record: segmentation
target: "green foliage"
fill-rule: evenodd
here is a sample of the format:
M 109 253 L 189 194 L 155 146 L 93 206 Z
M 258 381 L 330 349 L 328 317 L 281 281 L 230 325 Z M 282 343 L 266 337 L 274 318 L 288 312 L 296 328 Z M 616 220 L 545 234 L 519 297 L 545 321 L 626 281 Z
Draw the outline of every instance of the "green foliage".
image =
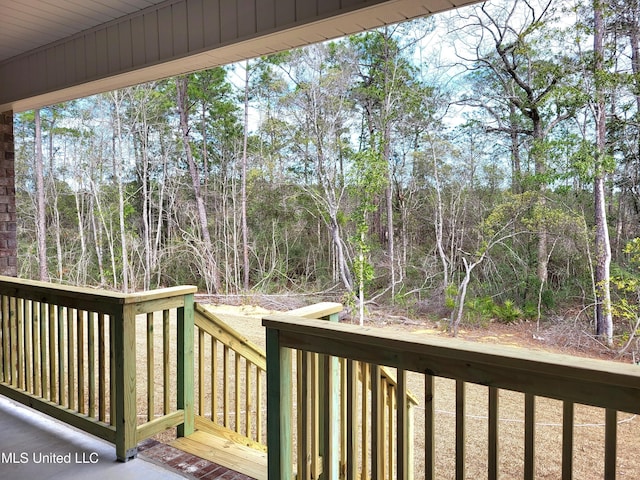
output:
M 505 300 L 502 305 L 496 305 L 494 311 L 495 318 L 502 323 L 509 324 L 514 323 L 518 321 L 523 318 L 523 313 L 520 308 L 516 306 L 512 300 Z
M 612 312 L 614 316 L 628 321 L 633 323 L 640 315 L 640 238 L 634 238 L 627 243 L 623 251 L 629 256 L 630 268 L 623 268 L 619 265 L 612 266 L 612 275 L 611 282 L 618 294 L 616 299 L 612 303 Z
M 456 299 L 458 295 L 458 287 L 454 284 L 450 284 L 446 287 L 445 294 L 445 307 L 448 309 L 454 309 L 456 305 Z
M 484 296 L 480 297 L 476 297 L 468 299 L 465 304 L 465 320 L 473 325 L 487 326 L 492 319 L 493 319 L 496 306 L 493 300 L 490 296 Z
M 555 295 L 553 291 L 549 289 L 546 289 L 542 291 L 541 296 L 541 305 L 548 310 L 553 309 L 555 306 Z
M 508 299 L 501 303 L 496 303 L 492 297 L 488 296 L 482 296 L 469 299 L 465 304 L 465 320 L 471 324 L 486 326 L 490 321 L 494 320 L 501 323 L 508 324 L 515 323 L 526 318 L 530 318 L 532 312 L 530 310 L 524 311 L 516 305 L 514 301 Z
M 350 189 L 354 197 L 359 199 L 353 211 L 352 218 L 355 224 L 355 233 L 349 238 L 357 253 L 353 262 L 354 275 L 360 284 L 359 288 L 366 288 L 375 276 L 375 270 L 370 260 L 371 245 L 368 238 L 370 215 L 377 211 L 376 197 L 382 192 L 386 185 L 386 162 L 380 153 L 372 149 L 368 149 L 354 156 L 353 165 L 353 172 L 350 178 Z

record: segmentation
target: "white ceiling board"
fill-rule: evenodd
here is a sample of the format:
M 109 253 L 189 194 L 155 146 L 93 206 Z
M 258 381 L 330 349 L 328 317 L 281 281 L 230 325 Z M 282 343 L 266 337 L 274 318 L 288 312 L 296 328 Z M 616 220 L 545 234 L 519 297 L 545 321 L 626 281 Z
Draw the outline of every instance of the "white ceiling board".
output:
M 145 9 L 156 4 L 162 3 L 167 0 L 129 0 L 125 1 L 115 0 L 0 0 L 0 62 L 12 57 L 49 43 L 54 42 L 119 18 Z
M 452 8 L 455 4 L 447 0 L 131 0 L 0 0 L 0 111 L 22 111 L 157 79 L 235 62 L 338 37 Z M 478 0 L 452 0 L 458 5 L 476 3 Z

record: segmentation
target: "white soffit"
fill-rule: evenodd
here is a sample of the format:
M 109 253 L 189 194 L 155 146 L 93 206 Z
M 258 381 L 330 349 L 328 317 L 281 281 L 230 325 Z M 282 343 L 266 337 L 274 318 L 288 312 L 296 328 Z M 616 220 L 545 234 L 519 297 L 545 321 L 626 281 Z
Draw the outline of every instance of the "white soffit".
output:
M 476 0 L 142 0 L 0 0 L 0 111 L 23 111 L 170 76 L 209 68 L 346 35 L 388 24 L 473 4 Z
M 90 29 L 102 24 L 110 22 L 161 3 L 166 0 L 0 0 L 0 62 Z

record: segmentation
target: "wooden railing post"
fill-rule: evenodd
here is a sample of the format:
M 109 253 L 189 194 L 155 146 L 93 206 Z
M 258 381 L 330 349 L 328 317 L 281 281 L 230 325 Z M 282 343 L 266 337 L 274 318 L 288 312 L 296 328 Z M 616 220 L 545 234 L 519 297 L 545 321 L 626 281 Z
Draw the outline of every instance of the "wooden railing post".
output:
M 268 457 L 268 480 L 292 480 L 292 440 L 291 429 L 292 405 L 291 350 L 280 346 L 279 331 L 267 328 L 266 333 L 267 368 L 267 435 Z
M 187 436 L 194 432 L 195 427 L 194 406 L 194 294 L 189 294 L 184 296 L 184 307 L 178 308 L 177 315 L 177 393 L 177 408 L 184 410 L 184 423 L 178 426 L 177 431 L 177 436 L 182 437 Z
M 323 473 L 320 478 L 331 479 L 338 478 L 340 463 L 340 458 L 338 454 L 340 446 L 340 431 L 337 427 L 340 413 L 340 371 L 337 357 L 325 357 L 320 370 L 320 396 L 321 400 L 320 407 L 320 455 L 323 460 Z M 321 319 L 332 322 L 339 322 L 339 314 L 335 313 Z
M 137 440 L 136 436 L 137 418 L 136 393 L 136 349 L 135 326 L 135 312 L 133 304 L 124 304 L 120 313 L 115 316 L 114 343 L 116 403 L 115 410 L 115 422 L 116 432 L 115 439 L 117 459 L 124 462 L 137 456 Z

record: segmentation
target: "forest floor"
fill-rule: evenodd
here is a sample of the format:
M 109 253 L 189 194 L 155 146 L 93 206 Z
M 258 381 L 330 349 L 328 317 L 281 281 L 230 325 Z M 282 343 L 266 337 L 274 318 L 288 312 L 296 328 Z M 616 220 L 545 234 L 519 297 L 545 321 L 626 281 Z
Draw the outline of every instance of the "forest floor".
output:
M 492 322 L 482 326 L 462 326 L 458 338 L 469 341 L 505 345 L 517 348 L 567 354 L 583 357 L 630 362 L 602 345 L 588 332 L 582 331 L 574 321 L 569 319 L 542 323 L 539 329 L 535 322 L 520 322 L 508 325 Z M 576 405 L 575 413 L 574 438 L 574 479 L 604 478 L 604 409 Z M 501 479 L 522 478 L 524 453 L 524 394 L 500 391 L 500 465 Z M 562 402 L 538 397 L 536 403 L 536 478 L 553 479 L 561 477 L 562 427 Z M 488 388 L 469 384 L 466 399 L 466 478 L 485 478 L 487 466 L 487 406 Z M 455 383 L 451 380 L 437 378 L 435 399 L 436 423 L 436 473 L 438 479 L 455 478 Z M 264 297 L 233 306 L 233 299 L 208 299 L 216 309 L 245 316 L 245 320 L 239 320 L 231 325 L 256 344 L 264 346 L 264 329 L 261 324 L 261 318 L 272 313 L 285 311 L 302 306 L 297 299 Z M 420 336 L 448 336 L 445 320 L 435 321 L 394 309 L 370 309 L 366 322 L 367 326 L 400 330 Z M 640 417 L 630 414 L 618 413 L 618 478 L 640 479 L 640 452 L 637 447 L 637 440 L 640 436 Z M 410 389 L 418 399 L 419 405 L 415 410 L 415 426 L 416 478 L 423 478 L 424 438 L 424 376 L 412 373 L 408 379 Z M 350 322 L 348 317 L 341 321 Z

